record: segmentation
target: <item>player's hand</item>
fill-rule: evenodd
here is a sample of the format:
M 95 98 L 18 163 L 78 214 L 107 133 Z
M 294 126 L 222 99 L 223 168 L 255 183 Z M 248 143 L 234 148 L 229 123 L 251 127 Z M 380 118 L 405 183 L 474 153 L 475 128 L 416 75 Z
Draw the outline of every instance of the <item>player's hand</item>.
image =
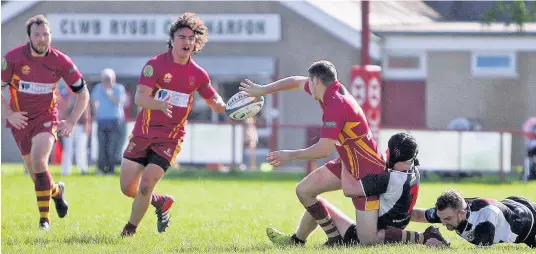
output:
M 164 101 L 162 101 L 161 109 L 164 113 L 164 114 L 170 118 L 172 118 L 172 113 L 171 108 L 172 110 L 173 106 L 170 101 L 171 101 L 171 97 L 167 97 L 169 98 Z
M 246 79 L 240 83 L 239 91 L 245 91 L 249 96 L 253 97 L 257 97 L 265 95 L 264 87 L 249 80 L 250 79 Z
M 268 153 L 267 157 L 267 161 L 273 166 L 276 167 L 283 164 L 284 163 L 291 160 L 291 151 L 287 150 L 282 150 L 278 151 L 275 151 Z
M 27 118 L 27 112 L 11 112 L 6 118 L 6 120 L 18 130 L 24 129 L 27 125 L 28 116 Z
M 70 121 L 66 120 L 61 120 L 57 128 L 57 134 L 60 136 L 65 136 L 67 137 L 71 135 L 72 130 L 75 124 Z
M 112 96 L 113 95 L 113 91 L 112 88 L 106 88 L 105 92 L 108 96 Z

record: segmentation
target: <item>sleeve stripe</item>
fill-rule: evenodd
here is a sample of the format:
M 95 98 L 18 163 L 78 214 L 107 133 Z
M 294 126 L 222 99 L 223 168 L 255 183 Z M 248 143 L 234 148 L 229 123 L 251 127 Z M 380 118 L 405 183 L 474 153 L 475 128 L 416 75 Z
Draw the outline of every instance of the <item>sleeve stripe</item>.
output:
M 77 87 L 81 86 L 83 82 L 82 83 L 82 78 L 79 79 L 74 83 L 70 86 L 72 87 Z

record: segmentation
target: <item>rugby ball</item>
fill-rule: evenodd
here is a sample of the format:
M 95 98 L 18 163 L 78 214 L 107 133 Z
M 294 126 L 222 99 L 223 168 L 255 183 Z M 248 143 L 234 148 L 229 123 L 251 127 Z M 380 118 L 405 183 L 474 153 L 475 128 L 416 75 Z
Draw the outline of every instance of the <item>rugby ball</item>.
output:
M 247 95 L 245 91 L 240 91 L 231 97 L 228 101 L 226 105 L 226 113 L 231 119 L 238 120 L 244 120 L 248 118 L 252 117 L 259 113 L 262 108 L 264 104 L 264 97 L 251 97 Z

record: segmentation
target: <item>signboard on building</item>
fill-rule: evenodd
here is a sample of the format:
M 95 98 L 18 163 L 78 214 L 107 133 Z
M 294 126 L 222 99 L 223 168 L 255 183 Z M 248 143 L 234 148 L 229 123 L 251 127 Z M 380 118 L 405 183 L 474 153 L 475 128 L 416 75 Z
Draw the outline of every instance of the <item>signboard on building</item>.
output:
M 162 14 L 73 14 L 66 14 L 52 13 L 46 15 L 49 20 L 55 41 L 127 41 L 131 42 L 150 41 L 167 41 L 170 24 L 176 19 L 178 15 Z M 208 28 L 209 36 L 209 41 L 215 42 L 273 42 L 281 40 L 281 20 L 279 14 L 240 14 L 199 14 Z
M 378 141 L 380 133 L 381 127 L 381 67 L 372 65 L 362 66 L 357 65 L 352 67 L 350 75 L 351 84 L 350 88 L 350 92 L 356 99 L 356 100 L 362 108 L 368 121 L 369 127 L 376 141 Z

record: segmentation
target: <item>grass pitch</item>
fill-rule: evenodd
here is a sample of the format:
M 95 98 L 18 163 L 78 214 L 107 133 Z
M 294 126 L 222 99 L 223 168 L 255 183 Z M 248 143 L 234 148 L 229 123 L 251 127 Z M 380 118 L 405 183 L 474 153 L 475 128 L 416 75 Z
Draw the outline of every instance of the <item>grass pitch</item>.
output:
M 51 201 L 51 232 L 43 232 L 38 229 L 39 215 L 33 185 L 29 177 L 23 174 L 23 166 L 18 164 L 2 164 L 1 183 L 1 252 L 6 253 L 169 253 L 243 252 L 300 253 L 306 252 L 323 253 L 357 252 L 372 253 L 430 253 L 437 252 L 452 253 L 469 252 L 473 253 L 536 252 L 523 244 L 502 244 L 487 248 L 476 248 L 440 225 L 442 233 L 452 242 L 452 248 L 447 250 L 437 250 L 415 245 L 388 245 L 357 248 L 326 248 L 321 245 L 327 239 L 320 229 L 314 232 L 305 247 L 276 247 L 265 236 L 265 228 L 271 225 L 292 234 L 304 209 L 295 196 L 295 187 L 302 175 L 286 173 L 237 173 L 224 175 L 213 173 L 181 173 L 172 170 L 156 187 L 156 192 L 174 195 L 176 201 L 172 211 L 172 223 L 167 232 L 161 234 L 157 233 L 154 208 L 150 207 L 135 236 L 122 240 L 119 235 L 129 216 L 132 200 L 123 196 L 120 190 L 118 176 L 80 176 L 76 173 L 72 176 L 62 177 L 57 166 L 51 166 L 54 179 L 66 182 L 66 197 L 70 205 L 69 214 L 63 219 L 59 219 Z M 501 199 L 511 195 L 522 195 L 536 201 L 536 183 L 483 184 L 473 183 L 422 183 L 416 207 L 428 208 L 433 205 L 437 196 L 447 188 L 458 188 L 466 197 L 483 196 Z M 341 191 L 323 195 L 353 218 L 352 202 L 343 196 Z M 429 224 L 411 223 L 408 229 L 423 231 Z

